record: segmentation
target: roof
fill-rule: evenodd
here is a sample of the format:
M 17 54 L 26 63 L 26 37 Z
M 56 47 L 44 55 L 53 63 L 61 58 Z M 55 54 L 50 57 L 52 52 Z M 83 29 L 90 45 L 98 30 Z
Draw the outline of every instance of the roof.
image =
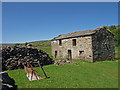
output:
M 91 35 L 95 33 L 96 33 L 96 31 L 100 30 L 100 29 L 105 27 L 100 27 L 92 30 L 78 31 L 66 34 L 59 35 L 59 36 L 52 39 L 53 40 L 63 39 L 68 38 L 77 37 L 81 36 L 85 36 L 88 35 L 86 36 Z

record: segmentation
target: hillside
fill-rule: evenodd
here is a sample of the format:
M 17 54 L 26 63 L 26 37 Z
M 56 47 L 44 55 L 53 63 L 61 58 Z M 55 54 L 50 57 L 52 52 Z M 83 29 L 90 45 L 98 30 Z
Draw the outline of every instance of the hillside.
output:
M 116 46 L 120 43 L 116 43 L 120 40 L 118 38 L 117 40 L 118 34 L 118 29 L 113 26 L 112 28 L 106 27 L 110 30 L 109 31 L 113 33 L 115 37 L 115 45 L 116 45 L 115 49 L 117 53 L 115 55 L 115 61 L 109 61 L 97 62 L 93 63 L 81 60 L 72 60 L 69 62 L 78 62 L 73 64 L 67 65 L 58 65 L 60 66 L 53 65 L 49 65 L 43 66 L 44 69 L 46 73 L 49 78 L 47 79 L 46 79 L 35 81 L 30 82 L 26 76 L 25 70 L 20 69 L 14 70 L 7 70 L 7 71 L 11 78 L 12 78 L 15 80 L 15 84 L 16 84 L 18 88 L 117 88 L 118 86 L 118 62 L 120 59 L 120 58 L 118 58 L 118 50 L 118 46 Z M 33 45 L 32 46 L 42 50 L 45 50 L 50 57 L 52 56 L 51 53 L 51 41 L 49 40 L 45 41 L 39 41 L 24 43 L 20 45 L 26 46 L 28 43 Z M 40 68 L 38 67 L 36 67 L 34 68 L 41 77 L 45 77 Z M 19 45 L 20 44 L 15 44 L 15 45 Z M 56 60 L 55 58 L 52 60 Z
M 8 44 L 10 43 L 2 43 L 4 44 L 0 44 L 0 45 L 5 46 L 10 46 L 15 44 L 12 43 Z
M 38 41 L 30 42 L 22 43 L 21 45 L 27 45 L 28 43 L 33 45 L 32 46 L 37 48 L 38 49 L 44 50 L 48 53 L 46 54 L 49 54 L 50 58 L 52 56 L 51 53 L 51 40 L 47 40 L 43 41 Z M 118 32 L 120 32 L 119 27 L 120 26 L 110 25 L 112 26 L 107 27 L 109 26 L 105 26 L 110 32 L 114 34 L 115 48 L 116 52 L 119 52 L 118 51 L 118 49 L 120 45 L 120 38 L 118 37 L 120 33 Z M 118 53 L 116 55 L 116 57 L 118 57 Z M 20 44 L 13 44 L 15 45 L 19 45 Z
M 47 54 L 51 57 L 52 57 L 51 52 L 51 41 L 49 40 L 45 41 L 39 41 L 29 43 L 31 44 L 36 47 L 36 48 L 41 50 L 45 50 Z
M 49 40 L 45 40 L 47 41 L 39 41 L 31 42 L 29 43 L 36 47 L 46 47 L 51 46 L 51 41 Z
M 41 41 L 29 42 L 29 45 L 30 43 L 33 47 L 37 47 L 36 48 L 41 50 L 45 50 L 50 57 L 52 56 L 51 53 L 51 41 L 49 40 L 45 40 L 47 41 Z M 23 44 L 21 45 L 23 45 L 27 44 L 25 43 Z

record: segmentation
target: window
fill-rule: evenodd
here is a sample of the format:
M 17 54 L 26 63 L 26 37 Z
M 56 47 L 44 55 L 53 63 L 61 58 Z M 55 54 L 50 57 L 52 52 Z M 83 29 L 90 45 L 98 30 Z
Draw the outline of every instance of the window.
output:
M 76 39 L 73 39 L 73 46 L 76 46 Z
M 62 40 L 60 38 L 59 43 L 60 47 L 62 44 Z
M 79 51 L 79 55 L 80 55 L 85 51 Z

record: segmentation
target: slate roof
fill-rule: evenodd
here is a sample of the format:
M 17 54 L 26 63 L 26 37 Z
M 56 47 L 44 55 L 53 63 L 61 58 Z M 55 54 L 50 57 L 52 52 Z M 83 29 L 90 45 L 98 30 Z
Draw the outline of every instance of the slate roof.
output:
M 104 28 L 105 27 L 100 27 L 92 30 L 78 31 L 66 34 L 59 35 L 59 36 L 52 39 L 53 40 L 63 39 L 68 38 L 77 37 L 82 36 L 91 35 L 95 33 L 97 32 L 95 31 L 102 29 L 100 28 Z

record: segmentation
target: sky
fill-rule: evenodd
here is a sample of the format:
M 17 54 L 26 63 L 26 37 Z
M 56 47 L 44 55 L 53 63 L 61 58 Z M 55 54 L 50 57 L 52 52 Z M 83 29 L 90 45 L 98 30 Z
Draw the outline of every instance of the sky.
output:
M 73 32 L 78 31 L 89 30 L 97 28 L 103 26 L 118 25 L 118 3 L 116 2 L 55 2 L 15 2 L 3 2 L 2 5 L 2 42 L 5 43 L 21 43 L 35 41 L 46 40 L 50 40 L 59 35 Z

